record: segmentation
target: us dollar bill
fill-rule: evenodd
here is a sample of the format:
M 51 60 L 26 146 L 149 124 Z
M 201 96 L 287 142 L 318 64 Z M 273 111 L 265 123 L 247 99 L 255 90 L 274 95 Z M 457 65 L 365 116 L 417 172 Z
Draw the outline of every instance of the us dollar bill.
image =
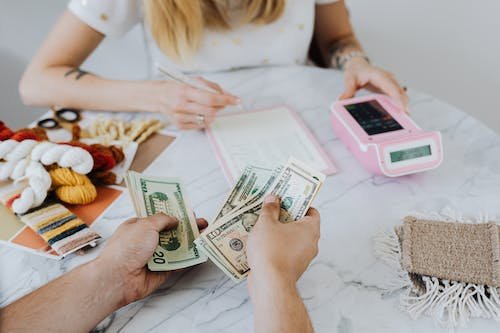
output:
M 206 252 L 218 267 L 224 266 L 223 271 L 234 280 L 238 281 L 246 278 L 250 269 L 248 265 L 246 254 L 246 244 L 249 233 L 257 221 L 261 211 L 263 199 L 266 194 L 272 194 L 281 198 L 280 222 L 286 223 L 298 220 L 305 216 L 314 198 L 323 184 L 325 177 L 322 173 L 316 171 L 299 161 L 292 158 L 280 171 L 279 175 L 275 178 L 258 200 L 250 200 L 236 210 L 215 220 L 201 235 L 196 242 L 203 245 L 201 249 Z
M 226 215 L 228 215 L 246 205 L 250 204 L 259 200 L 269 188 L 276 178 L 282 167 L 278 167 L 274 169 L 263 168 L 251 165 L 245 168 L 233 187 L 216 216 L 215 220 L 219 219 Z
M 152 271 L 164 271 L 175 270 L 192 266 L 207 261 L 206 255 L 197 249 L 194 241 L 199 235 L 195 217 L 184 196 L 184 191 L 180 180 L 176 178 L 162 178 L 145 176 L 135 172 L 129 172 L 126 177 L 126 181 L 135 210 L 139 217 L 145 217 L 160 213 L 176 217 L 179 222 L 175 230 L 164 231 L 160 232 L 159 243 L 152 257 L 148 262 L 148 268 Z

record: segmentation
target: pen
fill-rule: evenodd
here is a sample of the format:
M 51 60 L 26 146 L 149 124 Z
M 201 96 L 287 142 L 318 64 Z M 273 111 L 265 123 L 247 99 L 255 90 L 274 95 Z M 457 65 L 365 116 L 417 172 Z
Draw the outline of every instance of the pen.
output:
M 186 75 L 180 71 L 176 70 L 172 68 L 168 69 L 168 70 L 160 65 L 161 64 L 156 64 L 156 67 L 159 72 L 164 75 L 177 82 L 185 84 L 193 88 L 206 92 L 219 94 L 220 92 L 212 88 L 207 86 L 200 82 Z M 242 111 L 246 111 L 241 102 L 237 105 Z

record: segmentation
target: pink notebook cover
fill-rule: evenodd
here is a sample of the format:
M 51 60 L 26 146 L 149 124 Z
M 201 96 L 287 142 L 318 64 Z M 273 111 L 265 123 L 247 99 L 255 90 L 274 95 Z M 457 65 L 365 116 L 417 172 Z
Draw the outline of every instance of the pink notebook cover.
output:
M 278 108 L 286 108 L 293 117 L 299 126 L 304 132 L 321 157 L 323 161 L 327 166 L 324 170 L 320 170 L 326 175 L 330 175 L 336 173 L 337 169 L 333 163 L 309 129 L 298 114 L 298 113 L 288 107 L 289 106 L 280 105 L 274 107 L 263 109 L 248 111 L 233 112 L 221 115 L 218 117 L 228 117 L 235 116 L 245 113 L 266 112 Z M 223 169 L 226 179 L 232 184 L 238 175 L 234 175 L 232 174 L 227 162 L 224 158 L 219 144 L 215 138 L 214 133 L 210 127 L 205 130 L 209 140 L 215 150 L 217 158 Z

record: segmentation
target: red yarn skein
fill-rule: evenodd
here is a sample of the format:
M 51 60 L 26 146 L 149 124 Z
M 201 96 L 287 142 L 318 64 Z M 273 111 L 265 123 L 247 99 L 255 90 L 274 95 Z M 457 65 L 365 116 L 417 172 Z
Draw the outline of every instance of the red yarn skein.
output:
M 3 141 L 9 139 L 14 133 L 13 131 L 4 124 L 4 122 L 0 121 L 0 140 Z

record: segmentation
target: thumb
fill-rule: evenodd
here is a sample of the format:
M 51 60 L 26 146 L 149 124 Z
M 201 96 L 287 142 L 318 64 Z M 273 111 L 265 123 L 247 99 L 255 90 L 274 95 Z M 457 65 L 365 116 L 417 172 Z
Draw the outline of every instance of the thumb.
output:
M 172 216 L 168 216 L 162 213 L 160 213 L 144 218 L 139 219 L 139 222 L 146 222 L 150 224 L 157 232 L 159 232 L 163 230 L 167 230 L 176 228 L 178 224 L 178 219 Z
M 346 76 L 345 81 L 345 87 L 344 91 L 339 97 L 339 99 L 346 99 L 354 97 L 355 94 L 357 90 L 356 82 L 354 78 L 351 76 Z
M 279 198 L 273 195 L 269 195 L 265 197 L 262 208 L 261 216 L 267 217 L 269 220 L 273 221 L 277 221 L 279 220 L 280 208 L 280 202 Z

